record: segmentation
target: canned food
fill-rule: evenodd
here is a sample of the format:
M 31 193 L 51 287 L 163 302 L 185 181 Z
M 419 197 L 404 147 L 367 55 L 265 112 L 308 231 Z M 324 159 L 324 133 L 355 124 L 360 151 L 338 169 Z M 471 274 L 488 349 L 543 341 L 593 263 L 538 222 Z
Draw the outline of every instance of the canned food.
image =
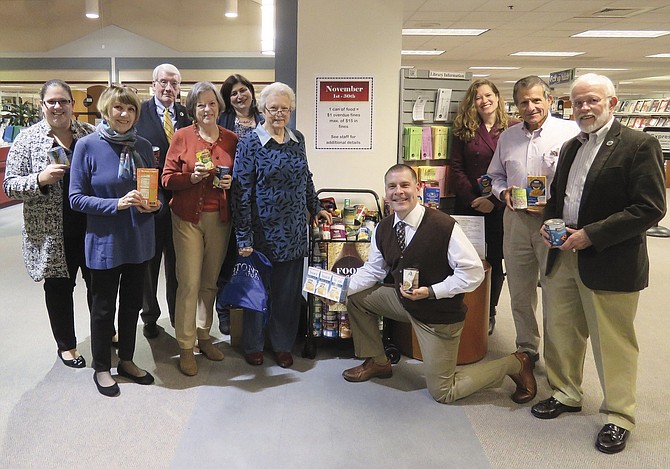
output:
M 331 239 L 336 240 L 344 240 L 346 239 L 346 235 L 345 226 L 344 224 L 333 224 L 331 227 Z
M 415 289 L 419 287 L 419 270 L 415 268 L 404 268 L 403 271 L 403 278 L 402 289 L 407 292 L 411 292 Z
M 213 186 L 218 188 L 222 188 L 222 184 L 221 180 L 222 180 L 224 176 L 226 176 L 230 174 L 230 168 L 229 166 L 217 165 L 215 169 L 215 176 L 213 179 Z
M 527 209 L 527 192 L 525 188 L 513 188 L 511 191 L 511 197 L 512 207 L 515 209 Z
M 559 247 L 564 243 L 567 238 L 567 233 L 565 223 L 562 219 L 549 219 L 544 221 L 545 230 L 549 235 L 549 241 L 552 247 Z
M 330 225 L 328 225 L 328 224 L 324 222 L 319 225 L 319 230 L 321 239 L 326 240 L 330 240 L 331 238 L 331 230 Z

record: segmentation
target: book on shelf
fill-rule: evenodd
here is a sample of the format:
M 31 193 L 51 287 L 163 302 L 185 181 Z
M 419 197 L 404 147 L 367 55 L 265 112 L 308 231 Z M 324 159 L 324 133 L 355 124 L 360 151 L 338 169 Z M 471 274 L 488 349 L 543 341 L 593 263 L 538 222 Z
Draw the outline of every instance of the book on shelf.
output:
M 638 113 L 638 112 L 642 112 L 642 109 L 644 104 L 644 100 L 642 99 L 638 100 L 637 99 L 633 112 Z
M 615 109 L 615 112 L 624 112 L 627 107 L 628 103 L 628 101 L 627 100 L 623 100 L 619 102 Z
M 662 99 L 659 105 L 658 110 L 659 113 L 663 113 L 668 111 L 668 104 L 670 101 L 669 97 L 664 99 Z
M 658 111 L 661 100 L 659 99 L 654 99 L 651 105 L 650 112 L 656 112 Z
M 630 113 L 634 112 L 635 108 L 636 108 L 637 102 L 636 100 L 632 100 L 630 101 L 629 101 L 625 112 Z
M 643 101 L 643 105 L 641 109 L 641 112 L 650 112 L 653 101 L 654 100 L 648 99 Z

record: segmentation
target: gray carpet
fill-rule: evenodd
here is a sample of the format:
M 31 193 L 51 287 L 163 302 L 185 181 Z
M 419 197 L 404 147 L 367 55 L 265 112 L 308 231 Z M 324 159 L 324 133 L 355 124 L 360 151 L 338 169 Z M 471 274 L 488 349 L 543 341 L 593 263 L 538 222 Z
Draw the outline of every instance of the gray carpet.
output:
M 670 239 L 649 239 L 652 256 L 652 284 L 642 295 L 637 322 L 641 353 L 638 387 L 638 424 L 624 453 L 607 457 L 593 448 L 594 437 L 602 424 L 598 409 L 602 396 L 591 357 L 587 357 L 584 412 L 548 421 L 535 420 L 529 413 L 529 405 L 517 406 L 508 398 L 514 387 L 509 379 L 503 388 L 483 391 L 453 405 L 438 405 L 427 395 L 420 362 L 403 358 L 391 379 L 357 384 L 347 383 L 339 376 L 342 370 L 357 363 L 348 347 L 320 346 L 316 360 L 301 359 L 298 354 L 293 369 L 283 371 L 268 354 L 262 367 L 249 367 L 224 336 L 220 345 L 227 358 L 222 362 L 211 362 L 198 355 L 199 375 L 189 379 L 176 368 L 177 346 L 167 319 L 158 322 L 167 330 L 149 344 L 138 327 L 136 362 L 151 371 L 158 379 L 154 386 L 140 386 L 119 377 L 121 396 L 110 399 L 97 394 L 90 369 L 75 370 L 64 367 L 58 358 L 45 311 L 41 284 L 32 283 L 24 269 L 20 251 L 20 205 L 0 210 L 0 282 L 4 299 L 0 304 L 0 329 L 4 332 L 0 347 L 0 467 L 17 468 L 165 467 L 284 468 L 320 467 L 411 468 L 623 467 L 670 468 L 667 436 L 670 432 L 670 376 L 666 371 L 670 353 L 667 341 L 670 319 L 664 311 L 670 279 Z M 505 289 L 500 305 L 496 332 L 490 341 L 487 360 L 503 356 L 512 350 L 514 333 Z M 77 287 L 77 328 L 80 350 L 90 362 L 88 319 L 83 287 Z M 541 361 L 538 369 L 539 399 L 550 395 Z

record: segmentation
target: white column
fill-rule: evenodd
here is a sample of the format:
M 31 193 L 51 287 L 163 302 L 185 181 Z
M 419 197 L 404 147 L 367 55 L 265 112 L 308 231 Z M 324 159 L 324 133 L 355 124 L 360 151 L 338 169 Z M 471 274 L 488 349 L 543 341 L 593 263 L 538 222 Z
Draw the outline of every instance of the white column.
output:
M 298 2 L 297 79 L 297 128 L 305 135 L 309 162 L 317 189 L 325 187 L 356 188 L 372 189 L 383 197 L 383 175 L 388 168 L 397 162 L 399 95 L 399 72 L 401 60 L 403 1 L 399 0 L 304 0 Z M 373 142 L 371 151 L 341 150 L 315 150 L 315 116 L 316 97 L 315 80 L 317 76 L 373 76 Z

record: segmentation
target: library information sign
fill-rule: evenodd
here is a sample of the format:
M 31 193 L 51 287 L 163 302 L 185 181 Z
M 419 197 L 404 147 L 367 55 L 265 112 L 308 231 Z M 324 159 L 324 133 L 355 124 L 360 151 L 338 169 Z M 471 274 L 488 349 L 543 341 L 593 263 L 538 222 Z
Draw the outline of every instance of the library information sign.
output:
M 372 131 L 373 81 L 372 77 L 316 77 L 316 84 L 315 149 L 320 150 L 372 150 Z

